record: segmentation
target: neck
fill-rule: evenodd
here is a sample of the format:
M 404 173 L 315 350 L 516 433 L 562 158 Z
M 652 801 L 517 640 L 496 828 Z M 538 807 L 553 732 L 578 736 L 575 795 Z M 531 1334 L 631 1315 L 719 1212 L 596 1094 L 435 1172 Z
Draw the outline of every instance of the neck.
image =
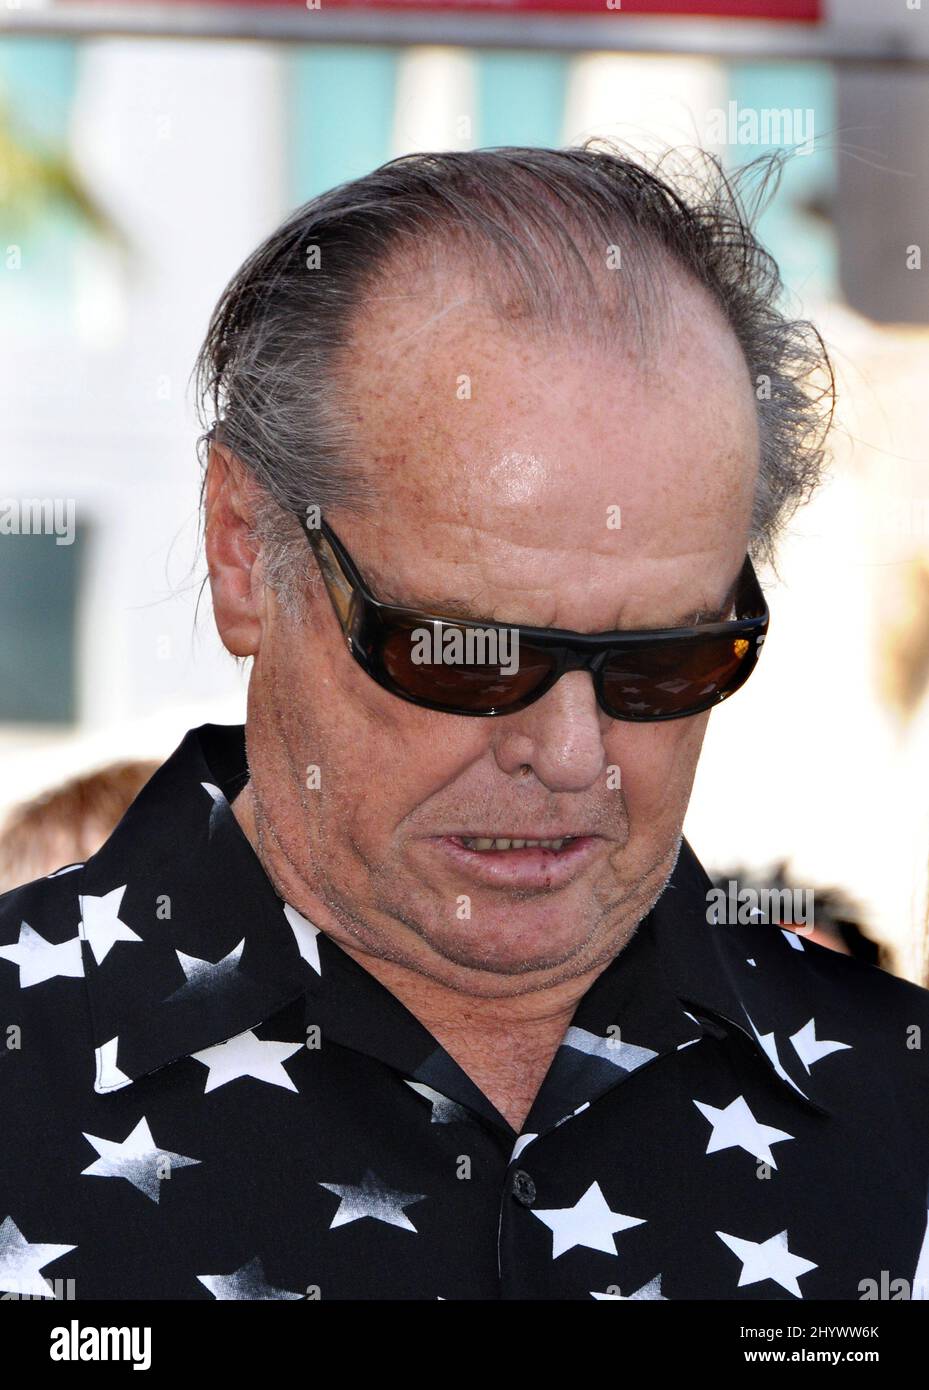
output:
M 474 996 L 448 987 L 421 974 L 341 941 L 340 945 L 397 997 L 434 1037 L 518 1133 L 573 1016 L 578 1002 L 603 967 L 548 990 L 503 997 Z

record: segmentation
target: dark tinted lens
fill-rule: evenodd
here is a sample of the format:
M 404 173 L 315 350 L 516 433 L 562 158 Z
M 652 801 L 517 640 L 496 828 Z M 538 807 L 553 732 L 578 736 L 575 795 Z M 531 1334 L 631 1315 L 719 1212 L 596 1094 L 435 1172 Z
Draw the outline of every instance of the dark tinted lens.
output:
M 412 620 L 394 620 L 381 652 L 382 663 L 391 680 L 402 692 L 448 709 L 479 713 L 514 705 L 542 685 L 552 671 L 552 656 L 521 643 L 517 645 L 513 633 L 501 635 L 495 630 L 448 623 L 430 623 L 424 626 Z
M 755 639 L 719 636 L 690 638 L 649 646 L 609 658 L 602 672 L 602 686 L 604 698 L 618 718 L 645 720 L 689 713 L 709 708 L 721 694 L 728 694 L 742 683 L 751 668 L 751 654 Z

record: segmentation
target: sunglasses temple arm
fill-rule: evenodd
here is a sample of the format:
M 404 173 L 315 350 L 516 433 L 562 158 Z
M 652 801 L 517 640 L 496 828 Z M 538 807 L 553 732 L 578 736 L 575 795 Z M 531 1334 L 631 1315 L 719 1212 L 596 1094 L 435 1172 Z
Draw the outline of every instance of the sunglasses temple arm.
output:
M 351 639 L 352 621 L 352 613 L 355 596 L 355 591 L 327 540 L 318 531 L 314 537 L 309 528 L 304 526 L 307 539 L 316 561 L 335 613 L 346 639 Z

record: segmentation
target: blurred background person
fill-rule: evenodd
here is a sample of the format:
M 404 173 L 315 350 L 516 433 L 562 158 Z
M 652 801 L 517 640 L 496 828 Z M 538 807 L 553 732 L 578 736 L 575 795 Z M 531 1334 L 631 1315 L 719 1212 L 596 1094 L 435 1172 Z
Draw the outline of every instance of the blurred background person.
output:
M 873 938 L 866 927 L 861 910 L 842 889 L 831 887 L 811 887 L 799 883 L 787 873 L 787 863 L 781 862 L 768 871 L 750 871 L 742 866 L 714 871 L 711 876 L 715 885 L 726 893 L 731 921 L 737 919 L 739 893 L 746 888 L 772 909 L 766 917 L 772 926 L 795 931 L 804 938 L 883 969 L 892 971 L 892 954 L 883 943 Z M 795 914 L 790 904 L 799 904 L 802 910 Z
M 0 893 L 71 864 L 83 863 L 101 846 L 159 764 L 153 761 L 128 761 L 113 764 L 69 781 L 13 809 L 0 828 Z

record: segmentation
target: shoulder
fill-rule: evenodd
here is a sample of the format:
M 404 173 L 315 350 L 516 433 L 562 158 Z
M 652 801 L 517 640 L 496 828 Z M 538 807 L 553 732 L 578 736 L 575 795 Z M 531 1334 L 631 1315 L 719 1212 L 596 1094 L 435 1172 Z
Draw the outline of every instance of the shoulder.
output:
M 0 895 L 0 947 L 16 943 L 23 923 L 41 922 L 55 932 L 59 939 L 63 933 L 55 929 L 61 924 L 66 936 L 72 933 L 80 914 L 79 905 L 84 865 L 76 864 L 60 868 L 52 874 L 16 887 Z M 61 910 L 70 903 L 75 910 L 69 929 L 59 922 Z
M 708 907 L 703 919 L 714 935 L 719 954 L 732 981 L 747 984 L 752 994 L 781 1000 L 784 1008 L 792 1012 L 817 1005 L 873 1029 L 898 1031 L 902 1025 L 917 1024 L 925 1030 L 927 1054 L 929 1051 L 929 989 L 861 960 L 832 949 L 809 938 L 800 927 L 795 930 L 773 923 L 720 916 L 720 909 L 725 910 L 725 890 L 714 884 L 688 846 L 684 865 L 692 895 Z
M 877 1125 L 884 1134 L 896 1133 L 925 1153 L 929 1148 L 929 991 L 916 984 L 773 925 L 715 927 L 726 934 L 725 956 L 743 983 L 742 999 L 757 1041 L 777 1054 L 802 1091 L 853 1126 Z
M 82 984 L 84 973 L 81 939 L 83 865 L 76 865 L 0 894 L 0 1029 L 23 1023 L 25 1017 L 47 1019 L 50 1027 L 64 1028 L 69 1007 L 85 1009 Z
M 754 969 L 763 971 L 782 987 L 800 991 L 807 999 L 842 1007 L 849 1012 L 860 1010 L 874 1026 L 893 1027 L 908 1019 L 929 1025 L 929 989 L 856 958 L 831 949 L 789 928 L 761 923 L 721 929 L 728 933 L 728 949 L 756 962 Z

